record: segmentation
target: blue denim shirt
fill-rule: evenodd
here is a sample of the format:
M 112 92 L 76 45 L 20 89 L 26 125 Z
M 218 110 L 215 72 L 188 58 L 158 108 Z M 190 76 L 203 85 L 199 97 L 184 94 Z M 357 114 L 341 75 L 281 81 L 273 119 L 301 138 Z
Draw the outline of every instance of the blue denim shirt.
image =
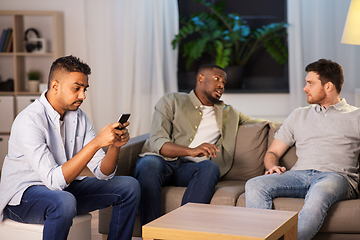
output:
M 20 204 L 23 193 L 29 186 L 36 185 L 44 185 L 52 190 L 62 190 L 68 186 L 62 172 L 62 164 L 73 157 L 88 143 L 96 136 L 94 129 L 88 118 L 80 109 L 66 112 L 64 117 L 65 127 L 65 143 L 64 145 L 60 132 L 59 112 L 55 111 L 46 98 L 46 91 L 44 91 L 39 99 L 32 103 L 17 116 L 12 126 L 9 142 L 8 153 L 5 158 L 2 170 L 0 188 L 0 222 L 3 217 L 2 212 L 6 205 L 16 205 Z M 106 180 L 112 178 L 115 172 L 108 176 L 104 175 L 100 170 L 100 163 L 105 154 L 101 148 L 94 156 L 87 166 L 98 179 Z

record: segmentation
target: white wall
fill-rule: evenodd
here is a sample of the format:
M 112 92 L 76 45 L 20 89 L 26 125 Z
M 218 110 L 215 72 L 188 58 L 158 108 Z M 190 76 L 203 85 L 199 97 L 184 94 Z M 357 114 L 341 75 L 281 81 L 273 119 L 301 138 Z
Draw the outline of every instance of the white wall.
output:
M 272 121 L 283 121 L 286 117 L 292 110 L 290 106 L 290 98 L 289 94 L 244 94 L 224 93 L 221 99 L 227 104 L 229 104 L 239 111 L 254 118 L 260 118 Z

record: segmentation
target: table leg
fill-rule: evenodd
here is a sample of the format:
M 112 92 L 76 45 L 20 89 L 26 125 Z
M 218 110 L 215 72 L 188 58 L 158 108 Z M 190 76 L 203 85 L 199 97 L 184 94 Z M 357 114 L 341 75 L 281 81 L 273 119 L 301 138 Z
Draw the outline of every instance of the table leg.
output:
M 284 234 L 284 240 L 297 240 L 297 224 L 295 224 L 289 231 Z

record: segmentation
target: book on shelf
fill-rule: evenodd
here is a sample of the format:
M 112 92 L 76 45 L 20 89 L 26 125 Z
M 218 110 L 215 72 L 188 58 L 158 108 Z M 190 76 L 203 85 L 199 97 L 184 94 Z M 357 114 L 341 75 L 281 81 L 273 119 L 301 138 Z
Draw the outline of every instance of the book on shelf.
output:
M 2 47 L 2 52 L 6 52 L 8 43 L 9 43 L 10 37 L 12 34 L 11 35 L 12 31 L 12 28 L 8 28 L 6 31 L 6 37 L 4 43 Z
M 1 51 L 4 45 L 5 40 L 7 31 L 7 29 L 4 29 L 2 32 L 1 38 L 0 41 L 0 51 Z
M 6 52 L 12 52 L 13 50 L 13 33 L 11 32 L 9 40 L 6 48 Z

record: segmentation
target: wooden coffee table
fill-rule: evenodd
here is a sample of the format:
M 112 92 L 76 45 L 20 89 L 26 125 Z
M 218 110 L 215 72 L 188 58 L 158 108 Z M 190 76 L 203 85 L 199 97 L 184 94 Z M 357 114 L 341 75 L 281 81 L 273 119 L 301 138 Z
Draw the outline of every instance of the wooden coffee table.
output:
M 238 207 L 189 203 L 147 224 L 142 227 L 142 236 L 144 240 L 149 239 L 195 240 L 244 239 L 255 240 L 259 239 L 276 240 L 283 236 L 285 240 L 297 240 L 297 232 L 298 212 L 258 209 Z

